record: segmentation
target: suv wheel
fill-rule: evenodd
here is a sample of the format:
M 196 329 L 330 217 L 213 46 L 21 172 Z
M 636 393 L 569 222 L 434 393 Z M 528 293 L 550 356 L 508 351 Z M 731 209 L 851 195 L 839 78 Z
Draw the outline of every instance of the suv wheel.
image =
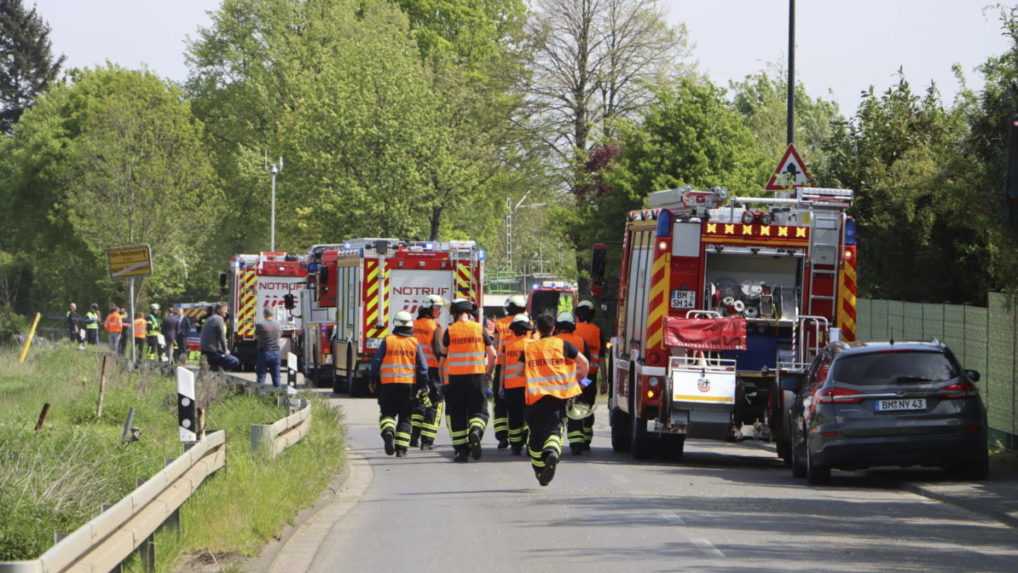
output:
M 806 475 L 808 483 L 812 485 L 821 485 L 830 482 L 831 470 L 829 467 L 816 465 L 808 445 L 804 445 L 806 456 Z

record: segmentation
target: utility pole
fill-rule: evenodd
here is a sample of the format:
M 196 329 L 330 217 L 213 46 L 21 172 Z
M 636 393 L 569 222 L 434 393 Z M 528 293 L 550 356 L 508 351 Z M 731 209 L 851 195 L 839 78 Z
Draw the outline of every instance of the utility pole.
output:
M 276 178 L 283 168 L 283 159 L 281 155 L 278 162 L 270 165 L 271 181 L 271 201 L 270 224 L 270 251 L 275 252 L 276 220 Z
M 795 0 L 789 0 L 789 35 L 788 54 L 789 60 L 787 73 L 788 77 L 787 100 L 787 144 L 792 145 L 795 141 L 794 116 L 795 74 Z

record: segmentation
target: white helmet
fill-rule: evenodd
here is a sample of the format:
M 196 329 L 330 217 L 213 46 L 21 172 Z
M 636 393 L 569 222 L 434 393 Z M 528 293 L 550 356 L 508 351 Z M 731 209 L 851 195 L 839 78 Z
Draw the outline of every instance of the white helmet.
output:
M 408 327 L 412 327 L 413 323 L 413 318 L 409 312 L 405 311 L 400 311 L 396 313 L 393 322 L 394 328 Z
M 428 309 L 436 307 L 440 307 L 444 306 L 445 302 L 443 298 L 439 295 L 428 295 L 425 299 L 421 304 L 421 308 Z
M 160 305 L 157 303 L 152 303 L 150 306 L 151 310 L 156 311 L 160 310 Z
M 588 308 L 593 309 L 594 305 L 591 301 L 587 300 L 584 300 L 577 304 L 576 308 Z
M 524 324 L 530 327 L 530 317 L 525 313 L 521 313 L 514 316 L 510 324 L 511 325 Z
M 519 295 L 514 295 L 507 298 L 504 306 L 507 308 L 511 306 L 522 309 L 526 308 L 527 304 L 525 296 Z
M 467 312 L 471 312 L 474 310 L 474 306 L 473 302 L 467 299 L 463 298 L 458 298 L 452 301 L 452 310 L 454 313 Z
M 572 312 L 562 312 L 557 315 L 556 322 L 561 323 L 575 324 L 575 319 Z

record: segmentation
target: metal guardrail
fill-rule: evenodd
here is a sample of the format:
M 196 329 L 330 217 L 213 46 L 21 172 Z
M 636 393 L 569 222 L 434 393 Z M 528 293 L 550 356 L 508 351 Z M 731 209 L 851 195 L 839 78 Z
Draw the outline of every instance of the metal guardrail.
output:
M 57 543 L 36 560 L 16 562 L 0 563 L 0 573 L 56 573 L 68 571 L 106 572 L 114 570 L 133 553 L 145 544 L 162 524 L 167 521 L 196 490 L 207 477 L 226 465 L 226 432 L 218 431 L 201 440 L 162 470 L 114 505 Z
M 276 457 L 286 449 L 294 445 L 304 438 L 310 430 L 311 424 L 311 405 L 305 400 L 301 399 L 302 407 L 294 413 L 271 424 L 251 424 L 251 449 L 254 454 L 265 456 L 271 459 Z

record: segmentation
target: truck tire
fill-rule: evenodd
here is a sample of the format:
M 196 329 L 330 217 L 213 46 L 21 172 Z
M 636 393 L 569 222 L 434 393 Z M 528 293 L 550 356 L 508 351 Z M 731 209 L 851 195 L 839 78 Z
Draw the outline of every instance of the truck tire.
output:
M 685 435 L 667 435 L 661 439 L 662 450 L 665 457 L 671 461 L 678 462 L 682 460 L 684 455 L 684 449 Z
M 635 415 L 630 416 L 632 422 L 631 427 L 631 452 L 636 459 L 647 459 L 653 455 L 653 445 L 651 437 L 647 434 L 645 421 L 639 417 Z
M 793 437 L 790 447 L 791 453 L 790 457 L 791 459 L 792 475 L 796 478 L 802 478 L 806 476 L 806 468 L 804 456 L 804 445 L 795 445 Z
M 622 453 L 629 452 L 631 444 L 630 427 L 629 415 L 617 408 L 613 408 L 610 414 L 611 436 L 611 442 L 613 451 Z

